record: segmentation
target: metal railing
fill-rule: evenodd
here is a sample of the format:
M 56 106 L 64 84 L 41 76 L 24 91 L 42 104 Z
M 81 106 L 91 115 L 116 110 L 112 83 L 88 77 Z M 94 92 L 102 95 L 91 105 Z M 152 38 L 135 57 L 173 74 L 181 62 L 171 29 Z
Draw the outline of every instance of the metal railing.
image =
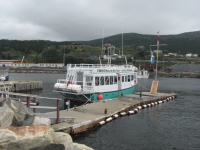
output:
M 36 108 L 49 109 L 56 109 L 57 113 L 56 111 L 56 123 L 58 124 L 60 121 L 60 101 L 63 99 L 58 98 L 42 97 L 37 95 L 25 94 L 21 93 L 17 93 L 5 91 L 0 91 L 0 97 L 8 98 L 9 96 L 10 95 L 24 97 L 26 97 L 26 106 L 29 108 L 33 108 L 33 112 L 35 113 L 36 112 Z M 53 100 L 57 100 L 57 104 L 56 107 L 40 106 L 31 106 L 30 100 L 31 102 L 30 98 L 33 98 L 33 103 L 36 103 L 36 98 L 44 99 Z

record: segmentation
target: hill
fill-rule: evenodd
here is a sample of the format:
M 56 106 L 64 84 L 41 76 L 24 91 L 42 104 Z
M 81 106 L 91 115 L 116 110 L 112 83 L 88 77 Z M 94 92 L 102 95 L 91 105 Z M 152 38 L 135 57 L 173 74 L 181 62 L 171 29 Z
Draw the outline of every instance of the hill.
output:
M 200 46 L 200 31 L 197 31 L 193 32 L 188 32 L 180 34 L 174 35 L 160 35 L 160 44 L 167 44 L 167 46 L 160 49 L 164 49 L 169 51 L 167 52 L 171 52 L 179 54 L 179 53 L 183 54 L 190 53 L 195 53 L 199 54 Z M 141 45 L 146 47 L 146 49 L 149 49 L 149 45 L 153 45 L 157 43 L 157 35 L 146 35 L 134 33 L 124 33 L 123 36 L 123 46 L 126 47 L 131 47 L 136 48 L 137 46 L 141 46 Z M 110 43 L 114 45 L 115 46 L 121 47 L 122 43 L 122 35 L 120 34 L 116 35 L 115 35 L 107 37 L 104 38 L 104 43 Z M 86 41 L 74 41 L 74 42 L 91 45 L 96 45 L 101 46 L 102 42 L 102 39 L 94 39 L 96 40 Z
M 24 62 L 31 62 L 35 63 L 42 62 L 56 62 L 61 63 L 65 61 L 65 63 L 97 63 L 89 58 L 91 56 L 99 56 L 101 52 L 102 43 L 102 39 L 97 39 L 89 41 L 64 41 L 60 42 L 40 40 L 27 40 L 23 41 L 2 39 L 0 42 L 0 59 L 19 59 L 21 60 L 24 55 L 25 57 Z M 174 35 L 160 35 L 160 44 L 167 44 L 167 46 L 160 47 L 164 53 L 171 52 L 184 55 L 187 53 L 195 53 L 200 55 L 200 31 L 196 31 L 194 32 L 190 32 Z M 123 41 L 124 53 L 127 57 L 129 62 L 132 62 L 131 57 L 134 57 L 135 61 L 137 59 L 148 60 L 150 59 L 149 52 L 149 45 L 155 45 L 157 42 L 157 35 L 148 35 L 133 33 L 123 33 Z M 117 55 L 121 51 L 122 43 L 122 35 L 120 34 L 110 36 L 104 38 L 104 43 L 109 43 L 115 46 Z M 175 58 L 164 58 L 163 53 L 159 57 L 160 60 L 164 60 L 170 61 Z M 136 49 L 138 46 L 142 46 L 146 48 L 141 51 Z M 185 61 L 185 58 L 176 58 L 177 60 L 181 60 Z

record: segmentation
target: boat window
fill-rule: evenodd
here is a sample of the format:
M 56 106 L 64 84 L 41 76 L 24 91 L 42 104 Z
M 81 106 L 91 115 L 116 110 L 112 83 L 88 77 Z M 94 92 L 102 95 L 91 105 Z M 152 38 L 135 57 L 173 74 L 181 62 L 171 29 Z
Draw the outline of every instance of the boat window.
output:
M 77 81 L 83 81 L 83 74 L 77 74 Z
M 105 84 L 108 85 L 109 85 L 109 76 L 105 76 Z
M 95 77 L 95 85 L 98 86 L 99 86 L 99 77 Z
M 131 78 L 129 74 L 128 76 L 128 82 L 130 82 L 130 78 Z
M 125 76 L 125 82 L 128 82 L 128 76 Z
M 90 86 L 92 85 L 93 77 L 94 76 L 86 76 L 86 84 Z
M 133 75 L 131 75 L 131 82 L 133 79 Z
M 122 76 L 122 82 L 124 82 L 124 76 Z
M 104 85 L 104 76 L 101 76 L 100 79 L 100 85 Z
M 112 86 L 113 82 L 113 76 L 110 76 L 110 83 Z
M 117 76 L 114 76 L 114 84 L 117 84 Z

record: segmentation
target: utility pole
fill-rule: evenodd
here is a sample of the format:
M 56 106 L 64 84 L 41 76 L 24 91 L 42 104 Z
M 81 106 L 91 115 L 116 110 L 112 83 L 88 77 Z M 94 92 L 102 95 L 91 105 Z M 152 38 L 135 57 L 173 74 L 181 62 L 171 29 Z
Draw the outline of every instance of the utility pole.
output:
M 64 48 L 63 61 L 63 66 L 65 66 L 65 45 L 64 43 Z
M 156 68 L 156 73 L 155 80 L 157 80 L 157 73 L 158 69 L 157 71 L 158 67 L 158 51 L 160 50 L 160 46 L 164 46 L 168 44 L 160 44 L 160 39 L 159 32 L 161 31 L 157 31 L 158 37 L 157 41 L 157 45 L 149 45 L 152 46 L 156 46 L 157 48 L 157 55 Z

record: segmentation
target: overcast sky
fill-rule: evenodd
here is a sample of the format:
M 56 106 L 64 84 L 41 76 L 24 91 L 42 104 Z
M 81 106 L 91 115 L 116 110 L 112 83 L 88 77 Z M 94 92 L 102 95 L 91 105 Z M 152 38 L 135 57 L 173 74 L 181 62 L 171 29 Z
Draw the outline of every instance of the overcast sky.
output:
M 128 33 L 151 34 L 156 35 L 157 30 L 159 30 L 161 35 L 176 34 L 193 31 L 200 31 L 200 17 L 199 13 L 200 9 L 200 0 L 0 0 L 0 39 L 32 40 L 36 40 L 67 41 L 81 40 L 85 41 L 90 40 L 97 39 L 123 33 Z

